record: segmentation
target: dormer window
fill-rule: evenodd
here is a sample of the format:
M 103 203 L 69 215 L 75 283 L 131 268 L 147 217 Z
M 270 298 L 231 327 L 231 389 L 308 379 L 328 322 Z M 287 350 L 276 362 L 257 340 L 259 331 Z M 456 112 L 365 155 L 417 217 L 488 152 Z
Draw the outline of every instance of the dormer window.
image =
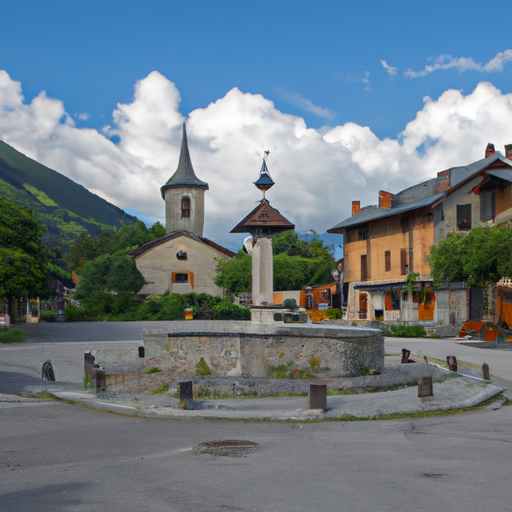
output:
M 190 213 L 191 207 L 190 198 L 188 197 L 183 197 L 181 201 L 181 218 L 190 218 Z

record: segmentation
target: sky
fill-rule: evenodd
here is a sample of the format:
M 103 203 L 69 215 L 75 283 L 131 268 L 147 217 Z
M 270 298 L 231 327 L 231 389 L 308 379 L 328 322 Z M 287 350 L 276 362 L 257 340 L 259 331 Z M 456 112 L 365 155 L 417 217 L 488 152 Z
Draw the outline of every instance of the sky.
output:
M 434 176 L 439 171 L 481 159 L 488 141 L 502 152 L 504 144 L 512 143 L 512 40 L 507 29 L 509 1 L 376 1 L 228 0 L 204 1 L 145 0 L 76 1 L 0 0 L 0 139 L 124 209 L 163 223 L 164 205 L 159 189 L 177 169 L 182 123 L 186 121 L 191 158 L 198 178 L 208 183 L 204 236 L 237 251 L 244 237 L 228 233 L 262 198 L 252 183 L 257 179 L 264 151 L 271 151 L 266 162 L 276 185 L 266 194 L 270 202 L 303 233 L 314 231 L 321 234 L 350 215 L 351 200 L 360 200 L 363 206 L 377 203 L 379 189 L 395 193 Z

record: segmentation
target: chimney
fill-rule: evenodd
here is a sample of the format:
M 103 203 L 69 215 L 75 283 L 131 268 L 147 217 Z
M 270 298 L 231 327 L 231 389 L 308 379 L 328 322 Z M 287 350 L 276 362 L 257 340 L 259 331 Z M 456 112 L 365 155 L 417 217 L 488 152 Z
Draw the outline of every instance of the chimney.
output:
M 505 150 L 505 158 L 512 160 L 512 144 L 509 144 L 504 146 Z
M 495 154 L 495 148 L 494 144 L 490 143 L 488 143 L 488 144 L 485 151 L 485 158 L 487 158 Z
M 391 208 L 392 204 L 392 201 L 394 197 L 394 194 L 381 190 L 379 192 L 379 197 L 378 206 L 382 208 Z
M 352 201 L 352 216 L 356 215 L 360 210 L 360 201 Z

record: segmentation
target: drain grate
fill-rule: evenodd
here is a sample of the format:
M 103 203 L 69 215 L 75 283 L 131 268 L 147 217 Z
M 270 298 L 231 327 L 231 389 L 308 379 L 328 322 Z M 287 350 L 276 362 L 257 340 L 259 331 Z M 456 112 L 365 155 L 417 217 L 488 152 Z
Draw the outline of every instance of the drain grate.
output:
M 256 452 L 261 446 L 257 443 L 245 440 L 224 440 L 220 441 L 214 441 L 201 443 L 193 449 L 192 453 L 196 455 L 208 454 L 216 456 L 226 456 L 239 457 Z

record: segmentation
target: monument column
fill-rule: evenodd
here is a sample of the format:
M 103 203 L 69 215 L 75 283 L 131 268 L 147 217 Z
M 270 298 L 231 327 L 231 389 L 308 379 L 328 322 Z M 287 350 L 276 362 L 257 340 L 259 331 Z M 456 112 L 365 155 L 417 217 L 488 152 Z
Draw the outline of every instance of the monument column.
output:
M 265 192 L 274 185 L 266 164 L 266 157 L 268 153 L 266 151 L 258 180 L 254 183 L 263 193 L 263 198 L 255 209 L 244 218 L 231 232 L 236 233 L 249 232 L 252 236 L 252 242 L 243 244 L 252 256 L 252 293 L 253 313 L 255 308 L 263 309 L 273 305 L 273 261 L 272 238 L 275 234 L 295 227 L 275 209 L 270 206 L 269 202 L 265 197 Z

